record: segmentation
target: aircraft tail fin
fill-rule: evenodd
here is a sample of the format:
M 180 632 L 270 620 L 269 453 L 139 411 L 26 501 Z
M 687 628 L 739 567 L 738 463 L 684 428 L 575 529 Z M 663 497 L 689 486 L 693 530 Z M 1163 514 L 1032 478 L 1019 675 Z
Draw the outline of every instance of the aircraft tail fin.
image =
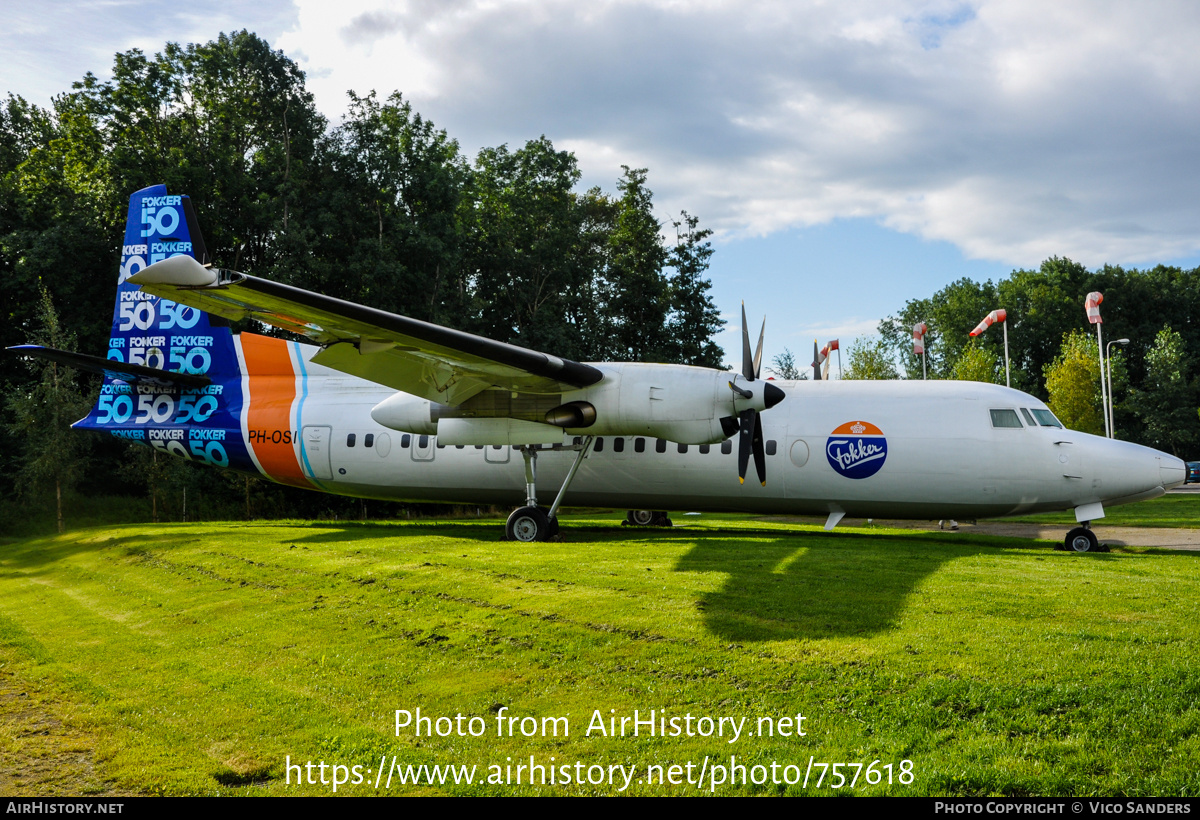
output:
M 107 358 L 41 348 L 22 351 L 105 376 L 97 404 L 74 428 L 95 430 L 148 444 L 182 457 L 223 466 L 252 467 L 241 438 L 242 370 L 237 346 L 226 320 L 142 291 L 128 278 L 152 263 L 174 256 L 187 255 L 206 265 L 210 257 L 189 196 L 168 193 L 164 185 L 154 185 L 130 195 Z

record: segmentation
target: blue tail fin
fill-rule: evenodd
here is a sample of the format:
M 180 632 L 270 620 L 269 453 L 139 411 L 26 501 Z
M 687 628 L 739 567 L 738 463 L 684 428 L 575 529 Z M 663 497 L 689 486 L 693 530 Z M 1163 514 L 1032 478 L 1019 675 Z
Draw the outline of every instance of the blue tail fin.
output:
M 156 185 L 137 192 L 130 197 L 104 380 L 96 407 L 73 427 L 107 432 L 118 437 L 135 440 L 191 460 L 255 471 L 243 442 L 241 417 L 243 401 L 242 373 L 232 335 L 224 320 L 162 298 L 150 296 L 126 280 L 151 263 L 186 253 L 207 265 L 207 251 L 188 196 L 168 194 L 164 185 Z

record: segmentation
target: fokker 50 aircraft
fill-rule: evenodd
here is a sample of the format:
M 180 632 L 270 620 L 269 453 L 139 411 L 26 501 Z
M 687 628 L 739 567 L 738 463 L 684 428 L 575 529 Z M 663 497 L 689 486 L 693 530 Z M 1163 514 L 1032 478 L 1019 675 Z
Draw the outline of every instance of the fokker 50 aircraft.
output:
M 522 505 L 507 519 L 508 538 L 541 541 L 556 534 L 559 504 L 652 510 L 673 509 L 824 515 L 830 530 L 844 517 L 966 519 L 1072 509 L 1081 525 L 1066 536 L 1066 548 L 1084 552 L 1099 548 L 1088 523 L 1103 516 L 1105 506 L 1157 497 L 1186 479 L 1183 461 L 1152 449 L 1064 429 L 1041 400 L 1015 390 L 982 383 L 938 381 L 765 381 L 760 376 L 762 334 L 753 356 L 743 314 L 743 362 L 740 374 L 681 365 L 575 362 L 208 265 L 190 201 L 157 185 L 135 193 L 130 201 L 111 339 L 106 359 L 29 346 L 17 350 L 105 374 L 97 406 L 74 426 L 137 441 L 183 458 L 263 475 L 280 483 L 356 497 Z M 252 318 L 310 340 L 302 343 L 228 329 L 228 320 Z M 549 510 L 538 505 L 538 483 L 559 489 Z M 759 481 L 743 483 L 751 458 Z

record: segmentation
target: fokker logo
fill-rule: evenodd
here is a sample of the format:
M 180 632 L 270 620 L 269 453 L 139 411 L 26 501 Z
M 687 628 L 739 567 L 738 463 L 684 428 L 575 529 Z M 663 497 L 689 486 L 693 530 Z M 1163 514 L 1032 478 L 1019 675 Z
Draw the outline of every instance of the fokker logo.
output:
M 827 441 L 826 452 L 829 463 L 839 474 L 852 479 L 861 479 L 870 477 L 879 471 L 885 462 L 887 454 L 887 442 L 880 429 L 874 425 L 863 421 L 853 421 L 838 426 L 831 434 Z

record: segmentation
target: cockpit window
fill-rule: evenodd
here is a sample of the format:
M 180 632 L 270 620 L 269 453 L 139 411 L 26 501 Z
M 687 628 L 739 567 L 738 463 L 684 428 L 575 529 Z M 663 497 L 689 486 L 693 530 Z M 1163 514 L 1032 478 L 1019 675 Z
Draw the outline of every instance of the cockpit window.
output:
M 1063 428 L 1063 424 L 1048 410 L 1038 409 L 1033 409 L 1033 413 L 1035 417 L 1042 426 Z
M 998 428 L 1015 428 L 1020 429 L 1023 427 L 1015 410 L 1014 409 L 994 409 L 990 410 L 992 426 Z
M 1021 412 L 1026 422 L 1029 427 L 1036 427 L 1037 425 L 1032 415 L 1029 410 L 1025 408 L 1021 408 Z

